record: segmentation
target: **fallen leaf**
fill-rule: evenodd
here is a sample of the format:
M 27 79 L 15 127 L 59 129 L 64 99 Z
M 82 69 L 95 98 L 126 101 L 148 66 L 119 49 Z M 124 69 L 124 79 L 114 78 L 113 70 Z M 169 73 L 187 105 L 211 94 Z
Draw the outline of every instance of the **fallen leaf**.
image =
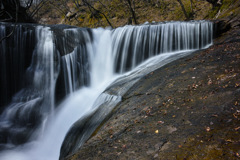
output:
M 207 99 L 208 97 L 209 96 L 206 96 L 202 97 L 202 99 Z
M 168 126 L 167 129 L 170 134 L 178 130 L 177 129 L 177 128 L 173 126 Z
M 240 157 L 239 153 L 236 153 L 236 156 L 239 157 Z
M 235 129 L 236 131 L 240 129 L 240 127 L 236 127 Z
M 212 84 L 212 80 L 210 79 L 209 78 L 208 85 L 211 85 Z
M 238 105 L 238 101 L 236 101 L 234 105 L 237 106 Z
M 119 156 L 121 153 L 122 152 L 118 152 L 117 155 Z
M 209 132 L 211 130 L 210 127 L 206 127 L 206 131 Z
M 156 154 L 155 153 L 154 158 L 157 158 L 158 156 L 158 154 Z
M 240 87 L 240 83 L 236 83 L 235 85 L 236 89 L 238 87 Z
M 158 121 L 158 124 L 163 124 L 165 122 L 161 121 Z

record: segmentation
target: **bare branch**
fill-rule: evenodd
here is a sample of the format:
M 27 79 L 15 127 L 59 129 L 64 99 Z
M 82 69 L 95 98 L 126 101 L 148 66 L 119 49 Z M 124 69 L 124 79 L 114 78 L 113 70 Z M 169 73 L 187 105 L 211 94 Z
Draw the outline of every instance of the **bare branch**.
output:
M 189 19 L 189 17 L 187 13 L 183 4 L 181 0 L 177 0 L 179 3 L 182 9 L 185 16 L 188 21 Z
M 0 43 L 2 43 L 2 41 L 8 38 L 14 33 L 16 28 L 16 24 L 18 21 L 19 6 L 20 4 L 16 2 L 18 1 L 14 0 L 16 9 L 15 18 L 15 23 L 12 31 L 6 36 L 0 39 Z
M 132 17 L 134 21 L 135 24 L 138 24 L 136 17 L 135 11 L 133 7 L 132 8 L 132 4 L 130 0 L 124 0 L 127 1 L 128 5 L 129 8 L 132 15 Z M 133 4 L 133 6 L 134 6 L 134 5 Z
M 3 11 L 3 15 L 4 13 L 4 12 L 10 17 L 8 19 L 4 19 L 0 21 L 1 22 L 7 22 L 13 20 L 13 18 L 11 14 L 7 11 Z
M 79 0 L 75 0 L 74 2 L 76 6 L 76 7 L 80 8 L 81 6 L 78 1 Z
M 25 7 L 27 11 L 32 5 L 33 1 L 33 0 L 29 0 L 31 1 L 25 2 L 26 6 L 27 7 Z
M 88 7 L 91 12 L 93 13 L 91 9 L 92 9 L 98 13 L 103 15 L 106 20 L 111 27 L 114 28 L 110 21 L 108 19 L 106 15 L 102 12 L 96 9 L 89 3 L 85 0 L 82 0 Z M 95 15 L 94 13 L 93 15 Z
M 109 9 L 99 0 L 98 1 L 104 8 Z
M 44 5 L 46 2 L 47 4 L 47 0 L 43 0 L 39 3 L 38 4 L 33 10 L 30 14 L 31 17 L 34 17 L 37 13 Z

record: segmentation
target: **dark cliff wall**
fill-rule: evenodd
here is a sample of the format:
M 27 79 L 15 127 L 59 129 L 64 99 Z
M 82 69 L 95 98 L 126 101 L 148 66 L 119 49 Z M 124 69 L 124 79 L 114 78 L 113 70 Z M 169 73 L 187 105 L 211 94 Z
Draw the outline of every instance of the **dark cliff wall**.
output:
M 23 87 L 27 83 L 27 79 L 24 78 L 26 69 L 30 65 L 32 58 L 32 54 L 36 44 L 35 30 L 33 26 L 29 25 L 24 26 L 15 28 L 13 24 L 2 23 L 4 24 L 0 24 L 1 29 L 0 32 L 0 37 L 4 37 L 13 31 L 13 29 L 15 30 L 13 34 L 8 38 L 7 38 L 0 43 L 0 76 L 1 74 L 0 83 L 0 106 L 3 106 L 10 102 L 13 95 Z M 1 110 L 3 108 L 0 108 L 0 112 Z

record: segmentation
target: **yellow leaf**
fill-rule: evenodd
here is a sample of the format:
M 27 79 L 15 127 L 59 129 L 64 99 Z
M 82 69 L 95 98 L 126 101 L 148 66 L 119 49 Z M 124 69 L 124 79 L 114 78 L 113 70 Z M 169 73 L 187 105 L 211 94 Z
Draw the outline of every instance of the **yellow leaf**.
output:
M 236 101 L 235 104 L 236 107 L 238 105 L 238 101 Z
M 211 130 L 210 127 L 206 127 L 206 131 L 209 132 Z

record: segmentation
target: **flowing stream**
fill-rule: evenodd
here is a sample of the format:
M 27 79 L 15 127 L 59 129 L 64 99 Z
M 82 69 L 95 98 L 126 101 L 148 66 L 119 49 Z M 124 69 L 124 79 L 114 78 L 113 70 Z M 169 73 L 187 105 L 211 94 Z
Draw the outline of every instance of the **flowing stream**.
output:
M 166 64 L 189 54 L 197 50 L 207 48 L 212 44 L 213 28 L 212 22 L 206 21 L 194 21 L 190 22 L 175 22 L 148 24 L 137 26 L 125 26 L 113 30 L 100 28 L 96 29 L 88 29 L 65 26 L 45 26 L 17 25 L 17 29 L 13 36 L 9 39 L 0 43 L 0 88 L 0 108 L 2 112 L 0 116 L 0 160 L 59 160 L 61 145 L 63 150 L 66 146 L 71 149 L 62 155 L 64 156 L 80 148 L 98 126 L 111 111 L 115 105 L 121 102 L 121 97 L 135 82 L 148 73 Z M 89 126 L 79 135 L 72 135 L 81 137 L 74 146 L 68 147 L 71 142 L 71 131 L 75 124 L 93 115 L 89 120 Z M 14 26 L 4 23 L 0 25 L 0 37 L 6 36 L 8 30 Z M 110 92 L 111 88 L 120 84 L 125 84 L 120 86 L 116 92 Z M 102 108 L 106 102 L 110 103 L 109 107 Z

